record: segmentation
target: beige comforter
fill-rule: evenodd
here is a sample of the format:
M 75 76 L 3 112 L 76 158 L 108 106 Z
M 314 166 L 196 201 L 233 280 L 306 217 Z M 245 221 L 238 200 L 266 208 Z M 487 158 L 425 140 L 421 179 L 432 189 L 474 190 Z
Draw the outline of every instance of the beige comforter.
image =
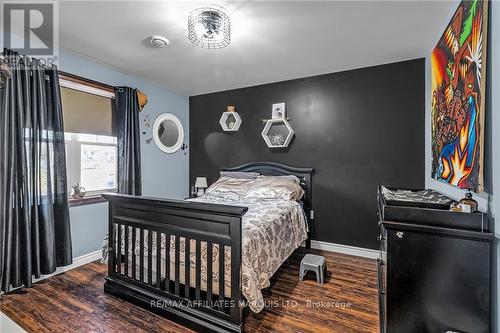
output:
M 245 199 L 231 195 L 220 196 L 207 194 L 200 198 L 190 200 L 195 201 L 249 207 L 248 212 L 243 216 L 242 231 L 242 266 L 241 270 L 242 292 L 251 310 L 259 313 L 264 307 L 264 301 L 261 290 L 269 286 L 271 277 L 281 265 L 302 242 L 307 239 L 307 224 L 303 209 L 298 202 L 285 200 Z M 219 250 L 218 245 L 213 245 L 213 266 L 212 277 L 214 294 L 218 294 L 219 270 L 218 258 Z M 225 296 L 230 296 L 230 279 L 231 273 L 230 258 L 231 254 L 230 247 L 225 247 Z M 207 258 L 206 243 L 202 242 L 202 275 L 201 288 L 206 290 L 207 273 L 206 256 Z M 191 286 L 195 286 L 195 244 L 193 239 L 190 246 Z M 184 283 L 184 239 L 180 238 L 180 283 Z M 174 239 L 172 236 L 170 250 L 170 279 L 173 281 L 175 253 Z M 153 272 L 156 266 L 156 235 L 153 231 Z M 161 240 L 161 256 L 165 259 L 165 236 Z M 145 232 L 144 255 L 147 256 L 147 232 Z M 138 239 L 135 248 L 135 256 L 140 255 Z M 124 232 L 122 232 L 122 244 L 124 244 Z M 162 279 L 165 271 L 162 264 Z M 143 261 L 147 266 L 147 258 Z

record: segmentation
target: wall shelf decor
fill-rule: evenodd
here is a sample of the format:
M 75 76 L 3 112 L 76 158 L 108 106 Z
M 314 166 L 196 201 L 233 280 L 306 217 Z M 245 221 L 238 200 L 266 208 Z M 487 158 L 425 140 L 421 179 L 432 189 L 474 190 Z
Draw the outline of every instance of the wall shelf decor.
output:
M 226 112 L 223 112 L 219 122 L 221 126 L 224 131 L 238 131 L 241 125 L 242 121 L 240 115 L 235 111 L 235 107 L 233 106 L 228 106 Z
M 294 135 L 294 132 L 288 121 L 284 118 L 273 119 L 267 120 L 263 130 L 261 134 L 266 143 L 269 148 L 284 148 L 288 147 Z

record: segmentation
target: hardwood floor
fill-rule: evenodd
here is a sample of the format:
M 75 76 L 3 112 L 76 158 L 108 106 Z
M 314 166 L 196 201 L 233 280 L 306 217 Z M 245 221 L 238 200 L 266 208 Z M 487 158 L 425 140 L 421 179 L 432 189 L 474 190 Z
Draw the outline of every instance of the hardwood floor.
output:
M 378 332 L 378 316 L 376 262 L 372 260 L 329 252 L 309 251 L 326 256 L 328 275 L 324 285 L 318 285 L 313 274 L 309 273 L 302 282 L 298 280 L 299 263 L 304 254 L 304 250 L 297 250 L 273 277 L 272 285 L 264 291 L 267 308 L 257 315 L 245 308 L 245 332 Z M 23 293 L 3 295 L 1 299 L 0 310 L 29 332 L 185 332 L 189 331 L 184 327 L 103 292 L 103 284 L 107 266 L 94 262 L 38 283 Z

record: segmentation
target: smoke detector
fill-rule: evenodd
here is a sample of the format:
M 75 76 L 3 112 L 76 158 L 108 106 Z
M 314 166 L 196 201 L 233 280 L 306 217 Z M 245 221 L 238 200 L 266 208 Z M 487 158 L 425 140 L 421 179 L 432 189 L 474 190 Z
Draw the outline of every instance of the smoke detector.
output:
M 158 35 L 152 35 L 146 39 L 148 42 L 148 46 L 152 48 L 162 48 L 168 45 L 169 45 L 170 41 L 166 38 L 162 36 Z

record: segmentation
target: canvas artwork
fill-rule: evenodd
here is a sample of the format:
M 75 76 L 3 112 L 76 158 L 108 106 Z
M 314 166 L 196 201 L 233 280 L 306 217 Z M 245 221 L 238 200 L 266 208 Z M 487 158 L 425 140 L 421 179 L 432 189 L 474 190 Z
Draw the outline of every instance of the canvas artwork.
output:
M 488 1 L 462 1 L 433 51 L 431 58 L 432 112 L 432 172 L 433 178 L 465 189 L 469 188 L 477 192 L 483 191 L 484 133 L 485 94 L 486 74 L 487 10 Z

